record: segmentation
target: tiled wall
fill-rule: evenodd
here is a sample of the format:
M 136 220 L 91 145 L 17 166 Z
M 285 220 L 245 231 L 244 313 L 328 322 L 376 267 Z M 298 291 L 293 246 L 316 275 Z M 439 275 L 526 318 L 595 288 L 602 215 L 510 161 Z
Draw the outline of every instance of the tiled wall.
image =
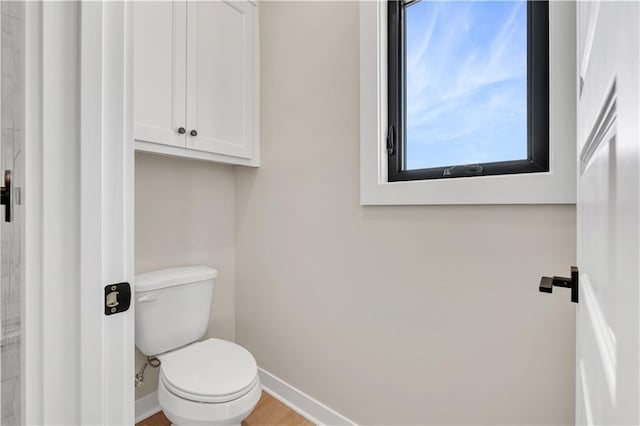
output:
M 2 425 L 20 424 L 21 386 L 21 348 L 22 246 L 23 236 L 21 195 L 24 166 L 23 143 L 24 135 L 24 5 L 20 2 L 3 2 L 0 7 L 1 23 L 1 72 L 0 87 L 1 109 L 0 158 L 0 180 L 7 169 L 12 171 L 14 209 L 12 222 L 8 223 L 4 221 L 4 206 L 0 206 L 1 272 L 0 280 L 1 314 L 1 371 Z

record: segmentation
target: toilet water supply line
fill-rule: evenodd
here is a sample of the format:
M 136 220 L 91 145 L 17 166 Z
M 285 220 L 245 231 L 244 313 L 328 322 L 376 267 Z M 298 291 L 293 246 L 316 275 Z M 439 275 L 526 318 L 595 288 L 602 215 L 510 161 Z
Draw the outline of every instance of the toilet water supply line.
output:
M 161 361 L 157 358 L 152 356 L 148 356 L 145 363 L 139 372 L 135 374 L 135 379 L 134 383 L 136 388 L 144 386 L 144 373 L 146 369 L 149 365 L 153 368 L 157 368 L 161 366 Z

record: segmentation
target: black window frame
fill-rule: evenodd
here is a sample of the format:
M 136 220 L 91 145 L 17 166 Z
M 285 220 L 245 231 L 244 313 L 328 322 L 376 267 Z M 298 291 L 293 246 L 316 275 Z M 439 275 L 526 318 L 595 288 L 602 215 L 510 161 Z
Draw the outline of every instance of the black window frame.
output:
M 404 167 L 406 163 L 406 84 L 405 80 L 406 48 L 406 10 L 417 0 L 389 0 L 387 22 L 388 46 L 388 131 L 387 138 L 388 182 L 495 175 L 548 172 L 550 151 L 549 134 L 549 5 L 548 0 L 527 0 L 527 149 L 528 155 L 527 159 L 466 165 L 462 164 L 431 168 L 407 170 Z

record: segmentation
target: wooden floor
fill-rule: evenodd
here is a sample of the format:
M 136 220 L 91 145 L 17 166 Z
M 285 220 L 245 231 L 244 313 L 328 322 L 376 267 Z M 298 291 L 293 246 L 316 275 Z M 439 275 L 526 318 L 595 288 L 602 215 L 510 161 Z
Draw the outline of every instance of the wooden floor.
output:
M 256 407 L 249 417 L 242 422 L 242 426 L 313 426 L 313 424 L 268 394 L 263 392 L 261 398 Z M 172 424 L 161 411 L 137 424 L 137 426 L 169 426 Z

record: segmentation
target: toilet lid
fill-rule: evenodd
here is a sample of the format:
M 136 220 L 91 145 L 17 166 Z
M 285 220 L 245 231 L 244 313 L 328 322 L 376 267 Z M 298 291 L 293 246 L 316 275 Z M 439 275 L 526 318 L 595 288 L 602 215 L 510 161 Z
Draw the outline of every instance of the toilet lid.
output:
M 166 354 L 159 357 L 161 361 L 160 374 L 161 379 L 169 391 L 185 399 L 202 402 L 226 402 L 241 397 L 254 387 L 257 381 L 257 366 L 254 357 L 245 349 L 237 344 L 219 339 L 212 338 L 205 341 L 196 343 L 181 349 Z

